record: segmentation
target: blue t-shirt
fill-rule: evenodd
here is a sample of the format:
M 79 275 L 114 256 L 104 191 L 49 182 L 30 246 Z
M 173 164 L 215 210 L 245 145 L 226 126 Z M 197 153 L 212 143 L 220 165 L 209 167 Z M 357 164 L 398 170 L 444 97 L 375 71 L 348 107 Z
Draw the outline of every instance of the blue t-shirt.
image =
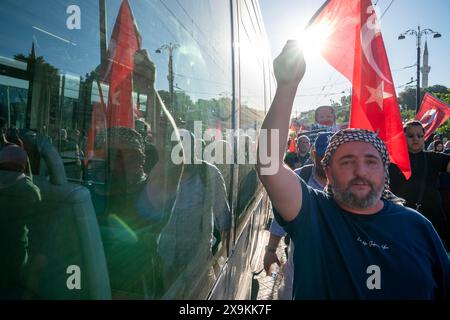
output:
M 311 188 L 301 181 L 303 196 L 301 210 L 295 219 L 287 224 L 274 208 L 275 217 L 290 235 L 295 244 L 294 259 L 294 280 L 293 299 L 449 299 L 450 287 L 450 261 L 437 234 L 428 220 L 414 210 L 386 201 L 382 210 L 372 215 L 359 215 L 342 210 L 335 201 L 324 193 Z

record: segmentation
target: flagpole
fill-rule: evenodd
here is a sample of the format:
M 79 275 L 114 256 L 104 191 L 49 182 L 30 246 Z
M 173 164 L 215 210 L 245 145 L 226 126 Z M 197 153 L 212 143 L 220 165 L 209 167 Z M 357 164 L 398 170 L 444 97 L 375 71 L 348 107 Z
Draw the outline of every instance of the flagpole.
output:
M 420 63 L 421 47 L 420 49 L 421 43 L 421 36 L 420 25 L 418 26 L 417 45 L 417 60 L 416 73 L 417 77 L 416 88 L 416 109 L 415 111 L 416 115 L 419 111 L 420 105 Z
M 422 30 L 419 25 L 417 30 L 410 29 L 406 31 L 398 36 L 398 40 L 404 40 L 406 35 L 414 35 L 416 38 L 417 59 L 416 68 L 417 75 L 416 82 L 416 111 L 415 109 L 416 115 L 419 111 L 420 105 L 420 67 L 421 43 L 421 39 L 422 35 L 433 34 L 433 38 L 439 38 L 442 36 L 440 33 L 428 28 Z
M 322 5 L 316 12 L 309 21 L 305 28 L 305 30 L 314 22 L 317 17 L 323 10 L 328 4 L 331 0 L 326 0 Z

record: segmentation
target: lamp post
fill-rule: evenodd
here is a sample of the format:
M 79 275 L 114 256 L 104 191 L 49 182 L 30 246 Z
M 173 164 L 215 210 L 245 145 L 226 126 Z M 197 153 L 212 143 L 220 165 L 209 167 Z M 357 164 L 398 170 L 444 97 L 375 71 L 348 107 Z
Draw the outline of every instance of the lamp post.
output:
M 438 32 L 433 31 L 433 30 L 428 28 L 424 29 L 421 30 L 420 25 L 419 25 L 417 29 L 417 30 L 410 29 L 406 31 L 398 36 L 398 40 L 404 40 L 406 35 L 412 35 L 416 36 L 417 56 L 417 71 L 416 98 L 416 114 L 417 114 L 419 110 L 420 98 L 420 67 L 421 41 L 422 35 L 433 34 L 433 38 L 438 38 L 442 35 Z
M 157 53 L 161 53 L 163 49 L 169 52 L 168 73 L 167 77 L 169 84 L 169 100 L 171 108 L 174 108 L 174 82 L 173 61 L 173 51 L 178 48 L 179 48 L 179 45 L 175 43 L 171 43 L 167 44 L 164 44 L 154 51 Z

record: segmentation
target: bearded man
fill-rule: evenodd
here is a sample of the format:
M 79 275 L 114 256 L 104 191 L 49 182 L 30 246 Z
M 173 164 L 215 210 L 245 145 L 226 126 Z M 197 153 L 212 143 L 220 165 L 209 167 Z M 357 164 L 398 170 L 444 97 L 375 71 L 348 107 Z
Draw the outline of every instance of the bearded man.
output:
M 281 164 L 290 116 L 298 85 L 305 72 L 305 64 L 302 52 L 295 41 L 289 41 L 274 62 L 274 68 L 277 84 L 275 97 L 260 130 L 270 135 L 278 130 L 278 141 L 265 145 L 260 140 L 257 169 L 261 181 L 269 194 L 277 221 L 289 234 L 295 246 L 293 299 L 449 299 L 450 289 L 450 261 L 438 236 L 431 223 L 416 211 L 398 204 L 398 199 L 388 190 L 389 180 L 388 170 L 389 158 L 384 142 L 374 132 L 358 129 L 347 129 L 339 131 L 331 137 L 322 162 L 328 182 L 323 192 L 312 189 L 285 165 L 280 165 L 278 171 L 269 173 L 266 167 L 275 167 L 273 163 L 263 164 L 260 160 L 264 154 L 270 154 L 275 165 Z

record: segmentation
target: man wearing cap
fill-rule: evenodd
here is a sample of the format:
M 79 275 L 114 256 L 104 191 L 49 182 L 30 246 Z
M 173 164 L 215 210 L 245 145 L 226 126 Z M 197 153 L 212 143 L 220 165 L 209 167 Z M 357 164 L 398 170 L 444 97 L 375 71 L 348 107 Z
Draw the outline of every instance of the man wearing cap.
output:
M 326 174 L 321 164 L 327 146 L 332 133 L 328 132 L 323 133 L 319 133 L 315 141 L 311 152 L 313 163 L 294 170 L 294 172 L 306 182 L 312 189 L 323 190 L 327 182 Z M 280 266 L 280 262 L 276 254 L 276 250 L 282 237 L 286 236 L 286 233 L 282 227 L 278 224 L 276 220 L 272 220 L 270 228 L 270 235 L 268 243 L 266 247 L 264 258 L 264 267 L 267 273 L 269 273 L 272 264 L 276 263 Z M 292 300 L 292 292 L 293 274 L 294 270 L 293 261 L 294 244 L 289 240 L 288 260 L 283 267 L 283 282 L 278 292 L 278 300 Z
M 389 181 L 388 171 L 389 159 L 384 143 L 374 132 L 360 129 L 350 129 L 340 130 L 332 136 L 322 161 L 327 178 L 327 184 L 324 192 L 312 189 L 282 163 L 282 153 L 293 102 L 299 83 L 305 71 L 305 64 L 302 53 L 295 41 L 289 41 L 274 62 L 274 71 L 278 85 L 274 99 L 260 131 L 273 135 L 278 130 L 278 141 L 265 145 L 260 144 L 257 167 L 260 179 L 267 191 L 272 202 L 276 219 L 290 235 L 295 245 L 293 299 L 449 299 L 450 289 L 450 261 L 438 236 L 431 223 L 416 211 L 395 203 L 397 198 L 387 189 Z M 281 164 L 275 173 L 265 169 L 274 165 L 264 164 L 259 160 L 264 153 L 272 155 L 271 161 Z

